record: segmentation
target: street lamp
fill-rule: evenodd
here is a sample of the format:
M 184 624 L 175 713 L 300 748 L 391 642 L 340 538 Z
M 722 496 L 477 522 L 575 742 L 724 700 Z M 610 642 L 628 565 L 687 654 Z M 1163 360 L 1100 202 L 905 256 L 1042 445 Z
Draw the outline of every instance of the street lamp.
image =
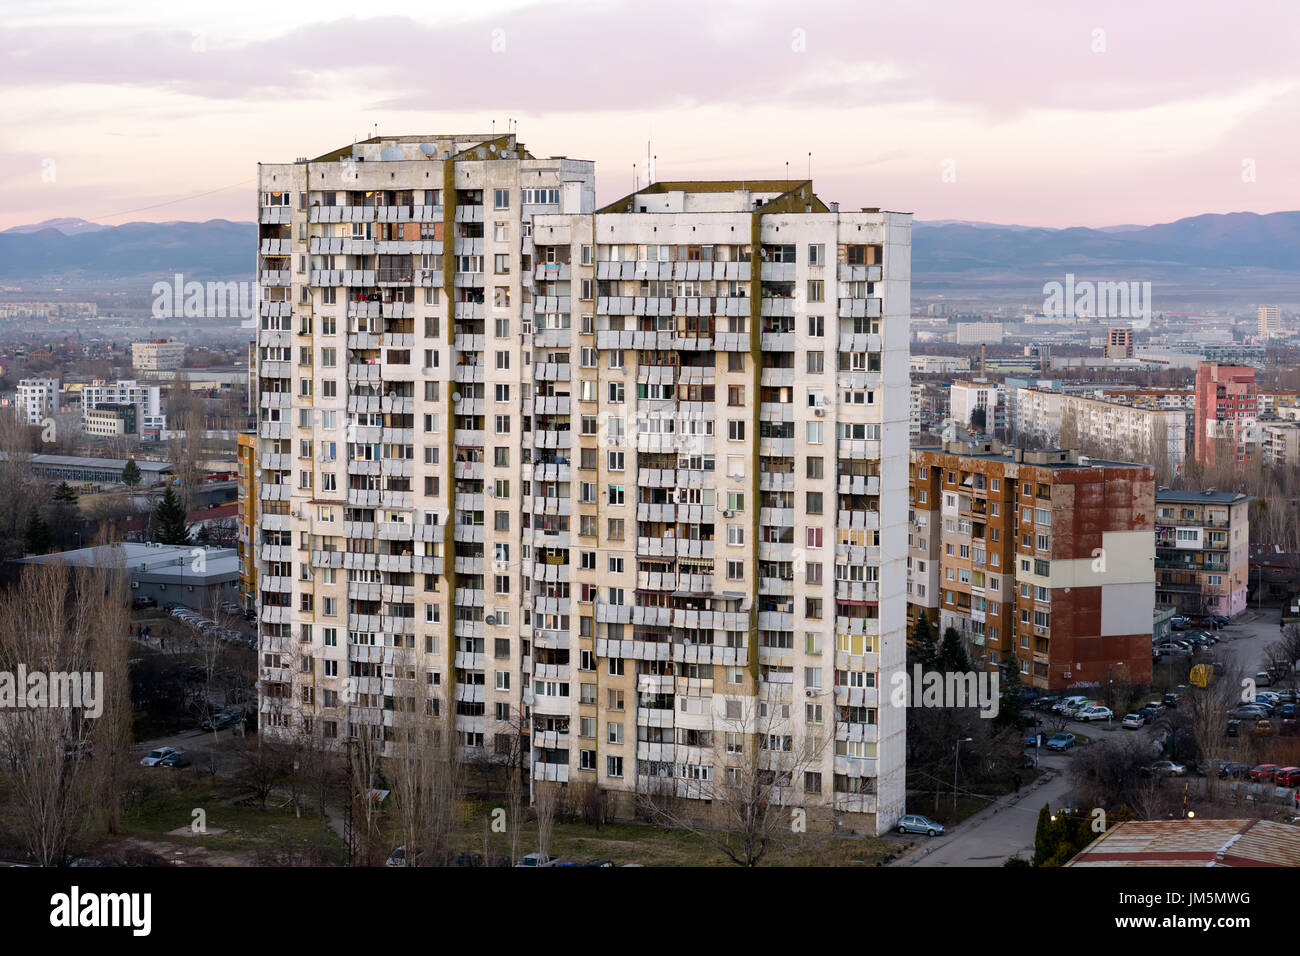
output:
M 957 820 L 957 799 L 958 793 L 957 789 L 960 743 L 965 742 L 971 742 L 973 737 L 957 738 L 956 743 L 954 762 L 953 807 L 953 823 L 956 824 Z

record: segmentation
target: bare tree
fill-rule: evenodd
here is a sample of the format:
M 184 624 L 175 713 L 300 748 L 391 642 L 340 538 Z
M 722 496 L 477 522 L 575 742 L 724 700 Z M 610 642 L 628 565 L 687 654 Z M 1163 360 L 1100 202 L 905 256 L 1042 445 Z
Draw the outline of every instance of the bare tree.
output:
M 43 866 L 66 864 L 70 848 L 93 832 L 97 817 L 115 829 L 121 806 L 124 755 L 130 741 L 124 738 L 123 692 L 112 684 L 125 679 L 125 662 L 121 655 L 126 630 L 110 605 L 123 599 L 120 580 L 114 581 L 107 570 L 75 575 L 61 562 L 26 568 L 13 588 L 0 599 L 0 669 L 12 675 L 28 674 L 26 704 L 0 709 L 0 749 L 3 753 L 16 832 L 28 852 Z M 80 700 L 70 700 L 57 693 L 58 686 L 70 692 L 81 689 Z M 31 681 L 32 674 L 44 680 L 44 691 Z
M 550 857 L 554 824 L 560 797 L 560 785 L 541 784 L 537 786 L 534 796 L 534 806 L 537 818 L 537 852 L 542 858 Z
M 646 763 L 652 780 L 638 794 L 638 809 L 650 822 L 665 828 L 684 829 L 704 839 L 737 866 L 757 867 L 772 847 L 782 845 L 793 832 L 791 824 L 795 785 L 809 768 L 820 765 L 829 742 L 810 731 L 798 736 L 785 706 L 776 701 L 747 700 L 736 717 L 713 719 L 715 730 L 690 732 L 700 747 L 700 763 L 677 759 Z M 676 766 L 694 768 L 688 779 L 677 775 Z

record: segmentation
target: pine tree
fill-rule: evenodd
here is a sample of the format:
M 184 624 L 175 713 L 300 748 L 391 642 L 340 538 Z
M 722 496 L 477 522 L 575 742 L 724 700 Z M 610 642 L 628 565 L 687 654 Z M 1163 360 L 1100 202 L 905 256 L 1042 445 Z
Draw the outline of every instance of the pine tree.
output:
M 971 670 L 971 665 L 967 651 L 959 633 L 954 627 L 949 627 L 945 631 L 938 655 L 938 668 L 946 673 L 962 672 Z
M 28 554 L 45 554 L 50 550 L 52 538 L 50 528 L 37 510 L 32 509 L 24 531 L 24 545 Z
M 54 501 L 67 504 L 77 504 L 78 497 L 71 487 L 65 482 L 61 482 L 57 488 L 53 496 Z
M 175 545 L 188 545 L 192 543 L 188 527 L 187 516 L 177 497 L 173 483 L 169 482 L 166 486 L 163 496 L 155 510 L 155 520 L 157 525 L 156 540 L 164 544 Z
M 131 488 L 138 485 L 141 480 L 141 472 L 133 458 L 129 459 L 124 467 L 121 478 L 122 482 Z
M 1019 714 L 1024 708 L 1024 686 L 1021 679 L 1019 660 L 1012 651 L 1003 664 L 1000 682 L 1001 701 L 996 722 L 1003 724 L 1019 723 Z
M 934 670 L 937 660 L 935 641 L 935 634 L 924 610 L 920 609 L 910 636 L 908 651 L 909 664 L 919 664 L 923 670 Z

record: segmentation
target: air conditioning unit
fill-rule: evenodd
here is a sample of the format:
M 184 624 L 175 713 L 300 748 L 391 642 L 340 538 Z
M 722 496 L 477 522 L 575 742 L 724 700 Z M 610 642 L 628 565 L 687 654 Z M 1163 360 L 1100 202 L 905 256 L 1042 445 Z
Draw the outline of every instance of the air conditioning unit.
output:
M 723 514 L 724 518 L 730 518 L 734 517 L 734 511 L 730 510 L 724 510 Z
M 806 697 L 810 698 L 814 696 L 812 689 L 806 689 L 805 692 Z
M 814 409 L 814 414 L 818 417 L 823 417 L 825 414 L 825 409 L 819 406 Z

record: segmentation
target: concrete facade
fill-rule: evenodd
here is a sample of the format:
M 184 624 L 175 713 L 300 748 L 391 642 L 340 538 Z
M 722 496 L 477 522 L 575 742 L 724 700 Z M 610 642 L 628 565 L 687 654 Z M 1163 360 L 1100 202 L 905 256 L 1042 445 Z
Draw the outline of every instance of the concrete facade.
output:
M 522 730 L 534 783 L 593 783 L 628 801 L 651 785 L 699 798 L 739 754 L 777 740 L 825 743 L 782 787 L 791 803 L 834 806 L 886 831 L 902 811 L 905 713 L 879 703 L 877 689 L 904 663 L 910 215 L 827 207 L 806 182 L 658 183 L 596 210 L 591 162 L 535 158 L 512 135 L 368 140 L 309 162 L 261 166 L 256 554 L 263 655 L 263 723 L 275 733 L 318 722 L 332 741 L 392 725 L 394 695 L 442 718 L 467 756 L 502 754 Z M 790 758 L 761 752 L 764 765 L 779 775 Z

